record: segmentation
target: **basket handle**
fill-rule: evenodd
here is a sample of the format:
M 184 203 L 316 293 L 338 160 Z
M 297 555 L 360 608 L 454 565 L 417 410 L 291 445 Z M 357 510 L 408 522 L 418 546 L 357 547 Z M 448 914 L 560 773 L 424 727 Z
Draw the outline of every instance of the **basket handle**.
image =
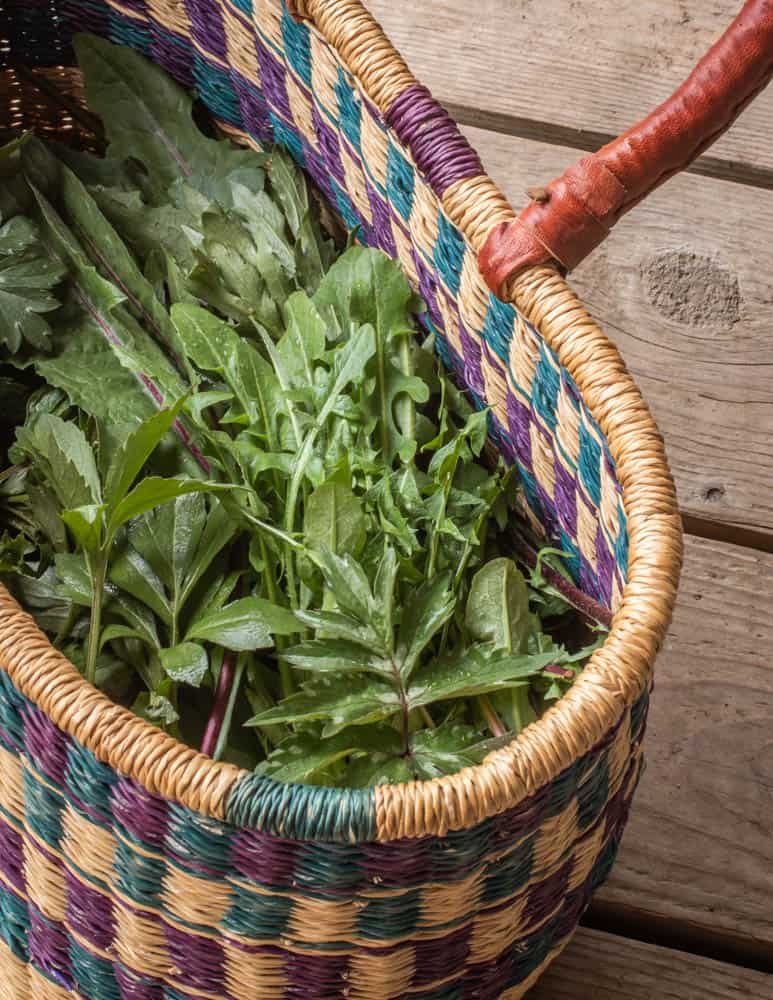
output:
M 550 263 L 570 271 L 604 240 L 618 219 L 669 177 L 685 168 L 729 127 L 746 105 L 767 85 L 773 73 L 773 0 L 748 0 L 737 18 L 674 94 L 646 118 L 594 154 L 582 158 L 545 188 L 529 191 L 532 200 L 518 218 L 498 225 L 489 233 L 480 253 L 480 268 L 488 284 L 497 295 L 510 277 L 525 268 Z

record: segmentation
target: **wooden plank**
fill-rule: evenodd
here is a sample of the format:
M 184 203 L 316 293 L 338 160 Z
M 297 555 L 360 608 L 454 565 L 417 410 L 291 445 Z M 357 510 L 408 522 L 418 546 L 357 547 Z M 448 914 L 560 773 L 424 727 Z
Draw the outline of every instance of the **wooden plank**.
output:
M 416 74 L 461 121 L 534 138 L 534 123 L 548 123 L 554 141 L 591 150 L 631 126 L 670 94 L 738 12 L 742 0 L 643 0 L 631 5 L 608 0 L 573 2 L 554 0 L 479 0 L 471 7 L 460 0 L 435 0 L 430 4 L 409 3 L 404 0 L 364 0 Z M 759 184 L 773 185 L 773 90 L 767 91 L 745 111 L 730 133 L 718 141 L 709 154 L 716 169 Z
M 683 580 L 673 625 L 658 663 L 646 742 L 647 767 L 636 795 L 629 824 L 609 883 L 599 891 L 594 914 L 608 925 L 653 929 L 664 940 L 773 968 L 773 669 L 769 652 L 771 608 L 773 604 L 773 555 L 688 536 Z
M 657 1000 L 741 1000 L 746 997 L 755 1000 L 773 1000 L 773 978 L 747 969 L 583 928 L 579 930 L 573 941 L 528 994 L 528 1000 Z
M 650 405 L 664 435 L 683 510 L 694 517 L 765 530 L 773 529 L 773 252 L 773 193 L 709 178 L 684 175 L 673 179 L 622 220 L 607 241 L 571 277 L 572 283 L 612 340 L 616 342 Z M 464 129 L 492 176 L 515 204 L 526 187 L 556 173 L 576 156 L 576 151 L 475 129 Z

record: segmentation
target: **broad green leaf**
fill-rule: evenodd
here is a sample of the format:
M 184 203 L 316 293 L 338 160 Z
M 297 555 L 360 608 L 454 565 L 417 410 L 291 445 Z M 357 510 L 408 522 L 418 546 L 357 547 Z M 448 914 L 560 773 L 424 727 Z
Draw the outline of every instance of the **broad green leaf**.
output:
M 74 42 L 78 64 L 84 73 L 87 100 L 91 109 L 101 117 L 110 143 L 109 154 L 118 160 L 133 159 L 142 161 L 159 187 L 165 188 L 179 178 L 191 181 L 204 192 L 215 194 L 218 189 L 217 178 L 229 169 L 255 164 L 255 154 L 234 148 L 228 141 L 219 142 L 206 138 L 193 122 L 191 97 L 162 70 L 130 48 L 112 44 L 93 35 L 76 35 Z
M 392 664 L 383 657 L 363 646 L 346 639 L 314 639 L 306 641 L 282 651 L 281 655 L 283 659 L 301 669 L 320 673 L 327 672 L 337 673 L 352 672 L 374 673 L 382 676 L 393 677 Z
M 113 455 L 107 473 L 105 484 L 105 501 L 113 507 L 121 501 L 160 442 L 173 425 L 186 401 L 184 396 L 172 406 L 159 411 L 127 435 L 123 444 Z
M 71 600 L 60 592 L 57 575 L 53 567 L 49 567 L 41 576 L 37 577 L 25 574 L 16 574 L 11 581 L 14 594 L 26 610 L 31 613 L 40 628 L 50 634 L 57 634 L 68 621 L 72 605 Z
M 171 648 L 160 650 L 159 657 L 163 668 L 169 677 L 176 682 L 183 683 L 196 687 L 201 685 L 209 669 L 209 659 L 206 651 L 203 646 L 193 642 L 185 642 Z
M 525 579 L 512 559 L 500 557 L 489 561 L 473 577 L 465 612 L 466 627 L 471 636 L 479 641 L 492 643 L 493 647 L 511 652 L 526 652 L 531 628 L 531 621 L 529 607 L 529 592 Z
M 360 502 L 349 487 L 334 481 L 329 481 L 321 485 L 311 494 L 306 502 L 304 521 L 304 535 L 307 546 L 316 549 L 325 549 L 340 556 L 348 554 L 357 557 L 365 545 L 367 529 L 367 518 Z
M 450 588 L 450 573 L 445 573 L 421 585 L 408 601 L 404 609 L 399 631 L 397 654 L 402 680 L 408 681 L 419 662 L 421 655 L 441 628 L 449 621 L 455 610 L 456 599 Z
M 376 617 L 380 624 L 382 634 L 388 639 L 387 648 L 392 648 L 394 631 L 394 610 L 395 586 L 399 570 L 399 565 L 396 553 L 393 547 L 387 543 L 384 549 L 384 553 L 379 564 L 374 584 L 375 608 Z
M 130 546 L 113 561 L 109 573 L 109 577 L 113 584 L 148 607 L 167 625 L 172 623 L 172 609 L 162 582 L 156 574 L 150 563 L 145 560 L 139 552 Z
M 96 551 L 101 545 L 103 534 L 106 505 L 91 504 L 63 511 L 61 516 L 64 523 L 69 529 L 78 547 L 86 551 Z
M 203 575 L 210 567 L 217 556 L 233 538 L 237 531 L 237 525 L 214 496 L 211 500 L 211 506 L 191 561 L 187 563 L 183 588 L 180 598 L 180 605 L 183 606 Z M 190 537 L 195 536 L 193 530 Z
M 400 707 L 399 696 L 392 686 L 381 680 L 348 675 L 342 678 L 332 679 L 325 675 L 304 684 L 302 691 L 286 699 L 271 709 L 249 720 L 248 725 L 263 726 L 284 723 L 292 724 L 301 722 L 324 721 L 323 736 L 333 736 L 349 725 L 361 725 L 382 720 L 398 712 Z
M 144 642 L 147 641 L 146 636 L 143 631 L 124 625 L 112 624 L 103 629 L 100 639 L 100 650 L 111 641 L 123 639 L 138 639 Z
M 453 698 L 465 698 L 518 685 L 528 685 L 530 678 L 535 677 L 551 660 L 551 654 L 517 655 L 494 651 L 485 647 L 472 647 L 458 655 L 431 663 L 419 670 L 412 680 L 408 692 L 409 705 L 414 708 Z
M 61 505 L 67 509 L 101 503 L 101 491 L 98 472 L 93 452 L 83 431 L 74 423 L 44 412 L 36 419 L 31 427 L 25 426 L 17 431 L 17 444 L 40 469 L 50 487 L 54 490 Z
M 179 720 L 179 713 L 170 700 L 165 696 L 156 692 L 141 692 L 132 706 L 132 711 L 145 720 L 162 727 L 171 725 Z
M 174 477 L 166 478 L 153 476 L 142 479 L 136 487 L 112 510 L 110 517 L 110 530 L 115 531 L 118 527 L 151 509 L 169 502 L 185 494 L 194 493 L 226 492 L 233 488 L 229 485 L 210 482 L 205 482 Z
M 259 766 L 258 773 L 269 775 L 277 781 L 293 783 L 312 781 L 333 764 L 352 755 L 359 756 L 377 754 L 381 757 L 399 754 L 401 750 L 399 733 L 387 726 L 363 726 L 348 728 L 331 738 L 322 739 L 316 731 L 304 731 L 293 733 L 279 744 L 266 761 Z
M 50 342 L 50 326 L 44 315 L 58 308 L 59 302 L 52 292 L 66 274 L 66 269 L 60 261 L 53 259 L 43 246 L 38 229 L 30 219 L 19 215 L 0 226 L 0 344 L 12 354 L 17 353 L 25 340 L 38 349 L 48 349 Z
M 112 596 L 108 609 L 110 613 L 124 620 L 132 631 L 138 634 L 152 649 L 157 650 L 161 647 L 157 627 L 156 619 L 151 609 L 144 602 L 136 600 L 127 593 L 114 588 L 115 592 Z
M 371 755 L 364 755 L 354 759 L 348 768 L 346 774 L 345 783 L 347 787 L 364 788 L 387 784 L 397 784 L 410 782 L 414 780 L 416 775 L 408 759 L 401 756 Z
M 245 651 L 273 648 L 275 635 L 290 635 L 300 631 L 300 626 L 294 615 L 287 609 L 258 597 L 246 597 L 235 601 L 216 611 L 204 615 L 193 622 L 188 629 L 187 638 L 212 642 L 236 651 Z
M 293 384 L 312 386 L 314 380 L 314 370 L 316 365 L 324 355 L 326 347 L 326 325 L 311 299 L 303 292 L 296 292 L 287 299 L 284 308 L 287 329 L 276 345 L 276 351 L 284 370 Z
M 59 553 L 55 558 L 55 567 L 58 580 L 57 593 L 79 605 L 90 608 L 92 596 L 92 587 L 88 567 L 82 554 Z
M 339 639 L 356 644 L 372 650 L 376 650 L 386 655 L 386 647 L 382 639 L 372 626 L 348 615 L 337 612 L 333 612 L 306 610 L 296 610 L 295 614 L 297 619 L 309 628 L 314 629 L 319 636 L 328 639 Z
M 442 724 L 434 729 L 419 730 L 411 736 L 411 754 L 417 777 L 426 781 L 449 774 L 453 774 L 466 767 L 479 764 L 489 752 L 503 744 L 504 740 L 485 739 L 475 727 L 452 721 Z
M 373 609 L 373 600 L 368 579 L 361 565 L 349 555 L 341 556 L 327 550 L 323 550 L 317 553 L 310 553 L 312 559 L 320 568 L 327 584 L 333 594 L 340 609 L 360 622 L 365 624 L 369 623 Z

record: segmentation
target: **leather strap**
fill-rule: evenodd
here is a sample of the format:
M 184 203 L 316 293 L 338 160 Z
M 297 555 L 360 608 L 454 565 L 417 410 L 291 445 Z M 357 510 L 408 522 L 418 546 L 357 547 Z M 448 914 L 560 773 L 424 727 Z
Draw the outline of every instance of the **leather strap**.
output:
M 489 286 L 498 295 L 508 278 L 524 268 L 552 262 L 569 271 L 598 246 L 621 216 L 672 175 L 684 169 L 731 125 L 743 108 L 767 85 L 773 73 L 773 0 L 749 0 L 731 26 L 696 67 L 684 84 L 648 117 L 596 153 L 582 158 L 545 188 L 531 193 L 533 199 L 516 220 L 498 225 L 489 234 L 479 256 L 480 269 Z

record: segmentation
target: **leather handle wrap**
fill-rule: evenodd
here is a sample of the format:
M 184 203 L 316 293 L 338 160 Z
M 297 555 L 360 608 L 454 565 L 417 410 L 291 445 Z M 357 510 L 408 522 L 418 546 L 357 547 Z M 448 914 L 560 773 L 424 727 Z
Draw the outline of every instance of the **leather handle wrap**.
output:
M 584 157 L 544 189 L 530 192 L 533 200 L 516 219 L 499 225 L 489 233 L 478 258 L 485 281 L 498 295 L 509 278 L 524 268 L 552 262 L 569 271 L 601 243 L 621 216 L 664 181 L 687 166 L 731 125 L 743 108 L 767 85 L 773 73 L 773 0 L 748 0 L 740 14 L 679 89 L 648 117 L 594 154 Z

